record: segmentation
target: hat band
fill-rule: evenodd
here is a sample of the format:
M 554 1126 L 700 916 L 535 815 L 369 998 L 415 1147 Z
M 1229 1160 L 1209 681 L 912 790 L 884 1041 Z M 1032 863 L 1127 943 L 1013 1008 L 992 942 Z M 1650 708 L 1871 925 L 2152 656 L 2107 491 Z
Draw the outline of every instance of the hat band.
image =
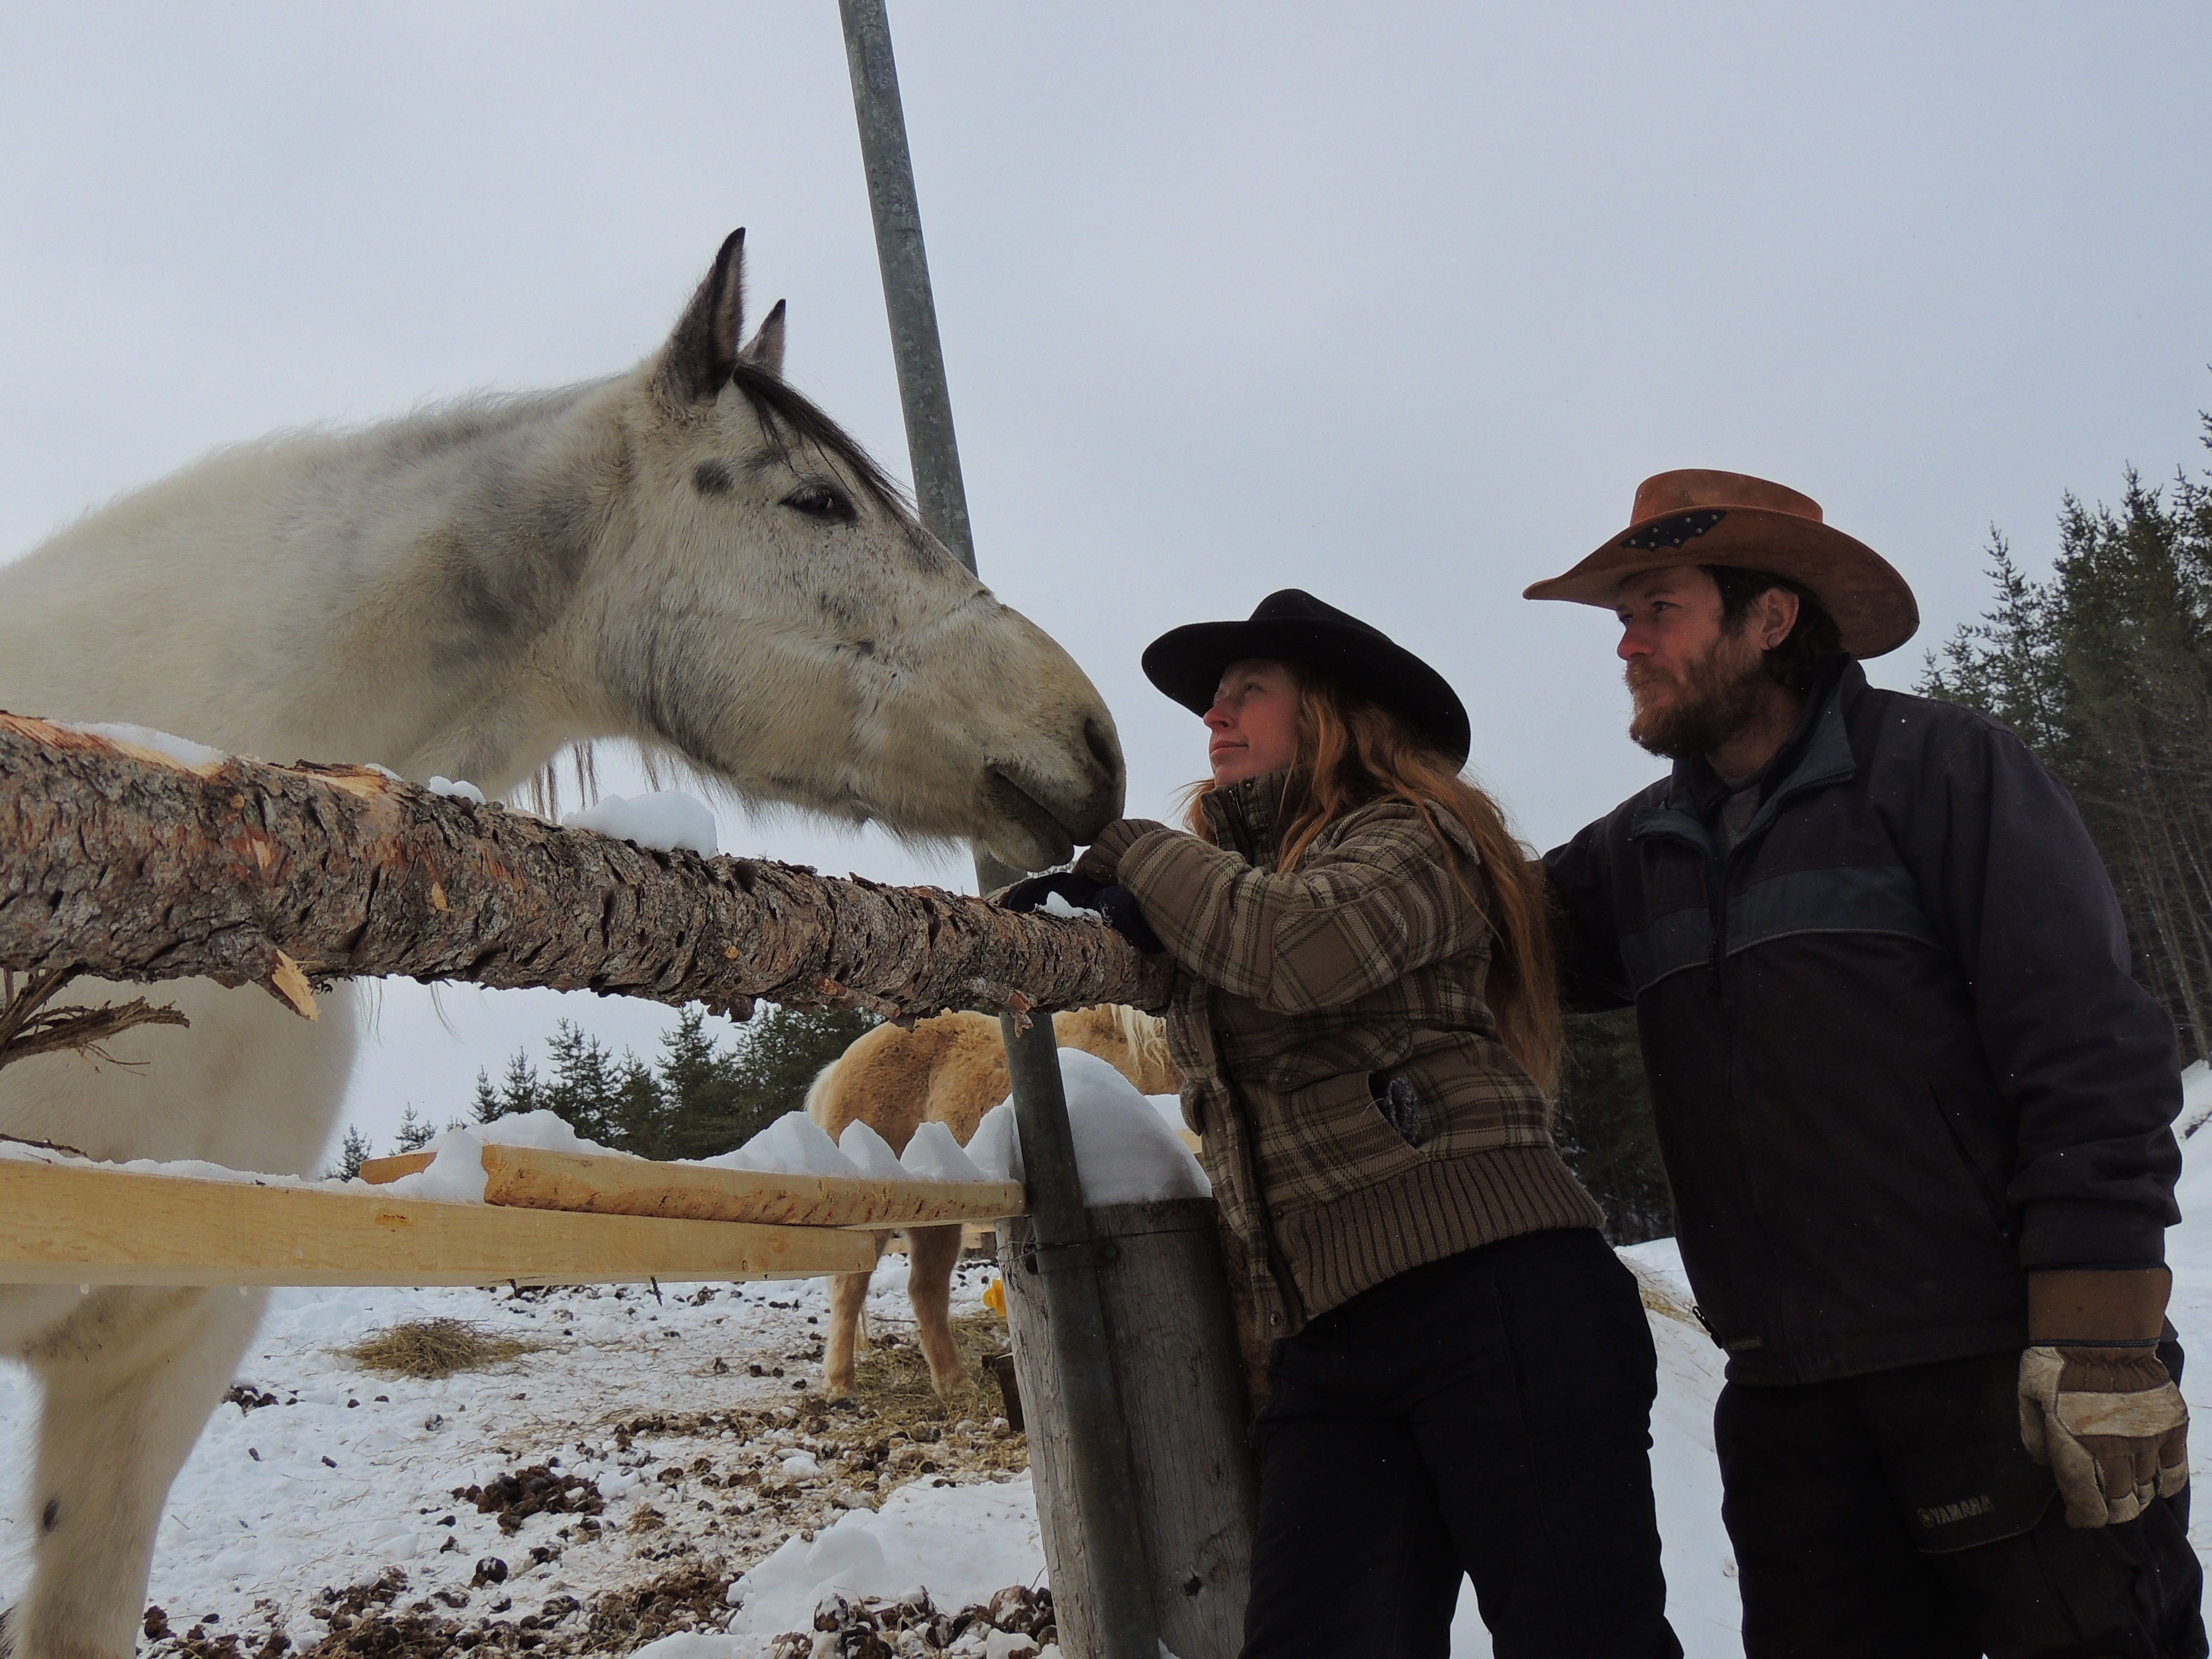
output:
M 1620 545 L 1643 550 L 1653 550 L 1662 547 L 1675 549 L 1706 534 L 1721 523 L 1727 515 L 1725 509 L 1711 509 L 1697 511 L 1660 520 L 1624 538 Z

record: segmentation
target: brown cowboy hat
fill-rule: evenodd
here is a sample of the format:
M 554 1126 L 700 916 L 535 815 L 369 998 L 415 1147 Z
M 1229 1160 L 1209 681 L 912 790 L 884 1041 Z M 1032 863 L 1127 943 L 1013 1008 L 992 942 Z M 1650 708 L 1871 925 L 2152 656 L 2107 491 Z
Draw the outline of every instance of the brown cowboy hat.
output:
M 1564 574 L 1527 587 L 1526 599 L 1570 600 L 1612 609 L 1623 580 L 1645 571 L 1684 564 L 1713 564 L 1754 569 L 1797 582 L 1813 592 L 1838 625 L 1843 649 L 1856 659 L 1877 657 L 1905 642 L 1919 626 L 1917 603 L 1903 577 L 1874 550 L 1826 524 L 1817 502 L 1784 486 L 1743 474 L 1689 468 L 1654 475 L 1638 486 L 1631 525 Z

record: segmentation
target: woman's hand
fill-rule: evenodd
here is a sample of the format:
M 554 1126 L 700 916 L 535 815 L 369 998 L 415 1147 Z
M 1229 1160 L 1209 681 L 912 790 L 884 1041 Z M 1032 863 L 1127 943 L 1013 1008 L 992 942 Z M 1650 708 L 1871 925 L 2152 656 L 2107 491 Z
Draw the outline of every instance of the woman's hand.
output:
M 1108 885 L 1098 890 L 1093 902 L 1095 907 L 1121 935 L 1142 953 L 1151 955 L 1164 953 L 1165 945 L 1146 920 L 1133 892 L 1120 885 Z
M 1075 873 L 1103 886 L 1115 884 L 1121 857 L 1136 841 L 1151 833 L 1169 829 L 1157 821 L 1124 818 L 1107 825 L 1073 866 Z
M 1030 877 L 1008 887 L 998 901 L 1001 907 L 1021 914 L 1042 909 L 1048 897 L 1056 895 L 1075 909 L 1095 909 L 1100 884 L 1071 871 Z
M 1004 908 L 1025 913 L 1043 909 L 1049 896 L 1057 896 L 1074 909 L 1097 911 L 1127 941 L 1146 954 L 1159 954 L 1165 947 L 1146 920 L 1133 896 L 1124 887 L 1101 884 L 1073 872 L 1062 872 L 1030 878 L 1008 888 L 998 901 Z

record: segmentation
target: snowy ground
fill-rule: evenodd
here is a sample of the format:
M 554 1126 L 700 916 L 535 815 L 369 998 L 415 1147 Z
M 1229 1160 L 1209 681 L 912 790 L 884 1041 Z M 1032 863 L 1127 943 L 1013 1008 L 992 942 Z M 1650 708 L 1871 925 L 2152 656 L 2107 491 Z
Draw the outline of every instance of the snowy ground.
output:
M 372 1583 L 395 1566 L 408 1577 L 393 1610 L 428 1602 L 440 1617 L 519 1619 L 562 1596 L 579 1601 L 662 1576 L 713 1565 L 720 1586 L 793 1536 L 901 1493 L 890 1522 L 967 1542 L 975 1574 L 945 1572 L 945 1546 L 926 1562 L 933 1594 L 975 1600 L 1043 1571 L 1027 1476 L 988 1468 L 1007 1433 L 987 1420 L 953 1425 L 939 1444 L 902 1438 L 882 1459 L 865 1456 L 870 1426 L 850 1413 L 822 1413 L 818 1384 L 826 1298 L 821 1281 L 745 1285 L 562 1291 L 321 1290 L 281 1291 L 240 1380 L 275 1404 L 220 1407 L 178 1481 L 159 1535 L 149 1602 L 165 1610 L 173 1634 L 236 1632 L 258 1654 L 273 1627 L 304 1650 L 325 1638 L 327 1621 L 313 1617 L 319 1591 Z M 547 1345 L 494 1369 L 428 1382 L 365 1372 L 335 1351 L 403 1321 L 444 1316 L 477 1322 L 489 1333 Z M 599 1514 L 538 1513 L 511 1531 L 454 1492 L 541 1465 L 594 1482 L 605 1504 Z M 15 1469 L 26 1468 L 34 1399 L 21 1371 L 0 1370 L 0 1425 Z M 0 1522 L 0 1601 L 12 1599 L 25 1573 L 21 1493 Z M 891 1256 L 878 1272 L 870 1316 L 882 1330 L 905 1325 L 904 1258 Z M 957 1278 L 954 1314 L 975 1314 L 993 1273 L 977 1263 Z M 483 1583 L 479 1562 L 501 1561 L 504 1577 Z
M 544 1292 L 325 1290 L 282 1292 L 240 1376 L 276 1404 L 220 1407 L 178 1484 L 159 1537 L 149 1601 L 167 1612 L 172 1650 L 200 1651 L 225 1632 L 258 1655 L 280 1631 L 297 1650 L 329 1643 L 329 1591 L 386 1582 L 382 1603 L 459 1621 L 544 1620 L 550 1650 L 617 1651 L 656 1637 L 654 1659 L 757 1659 L 779 1622 L 824 1587 L 887 1597 L 926 1586 L 940 1608 L 982 1601 L 1000 1586 L 1042 1581 L 1033 1494 L 1004 1429 L 978 1419 L 951 1425 L 941 1442 L 879 1432 L 849 1413 L 822 1412 L 817 1393 L 826 1296 L 816 1283 Z M 1662 1372 L 1652 1454 L 1673 1621 L 1692 1659 L 1739 1656 L 1733 1560 L 1721 1523 L 1710 1423 L 1721 1373 L 1718 1354 L 1694 1323 L 1652 1312 Z M 365 1373 L 334 1351 L 400 1321 L 443 1314 L 547 1346 L 494 1370 L 436 1382 L 406 1382 Z M 2212 1353 L 2212 1130 L 2185 1142 L 2184 1224 L 2169 1234 L 2177 1327 Z M 455 1492 L 538 1467 L 594 1482 L 605 1504 L 598 1514 L 538 1513 L 511 1531 Z M 22 1469 L 33 1403 L 20 1371 L 0 1372 L 0 1430 Z M 870 1315 L 881 1328 L 904 1328 L 904 1259 L 890 1257 L 878 1274 Z M 1669 1240 L 1627 1253 L 1687 1304 Z M 726 1636 L 721 1586 L 756 1568 L 738 1626 L 767 1620 L 757 1631 Z M 1490 1652 L 1469 1595 L 1455 1629 L 1454 1659 Z M 2200 1423 L 2212 1422 L 2212 1357 L 2189 1369 L 2185 1387 Z M 956 1285 L 955 1315 L 976 1313 L 993 1273 L 970 1263 Z M 0 1546 L 0 1598 L 11 1596 L 23 1576 L 20 1548 Z M 2212 1087 L 2199 1068 L 2185 1123 L 2212 1109 Z M 2212 1434 L 2198 1435 L 2194 1462 L 2212 1475 Z M 2201 1553 L 2212 1554 L 2212 1510 L 2194 1533 Z M 20 1493 L 0 1538 L 22 1535 Z

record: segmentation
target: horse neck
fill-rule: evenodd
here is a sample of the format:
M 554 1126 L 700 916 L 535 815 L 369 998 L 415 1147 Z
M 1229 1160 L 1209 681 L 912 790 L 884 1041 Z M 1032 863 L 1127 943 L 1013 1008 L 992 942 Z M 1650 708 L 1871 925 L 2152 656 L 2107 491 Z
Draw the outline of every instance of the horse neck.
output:
M 0 707 L 73 719 L 127 721 L 171 730 L 238 753 L 382 763 L 416 777 L 440 770 L 502 790 L 528 774 L 586 721 L 559 603 L 623 498 L 619 408 L 605 383 L 510 401 L 467 403 L 349 433 L 283 439 L 223 453 L 92 515 L 0 574 Z

